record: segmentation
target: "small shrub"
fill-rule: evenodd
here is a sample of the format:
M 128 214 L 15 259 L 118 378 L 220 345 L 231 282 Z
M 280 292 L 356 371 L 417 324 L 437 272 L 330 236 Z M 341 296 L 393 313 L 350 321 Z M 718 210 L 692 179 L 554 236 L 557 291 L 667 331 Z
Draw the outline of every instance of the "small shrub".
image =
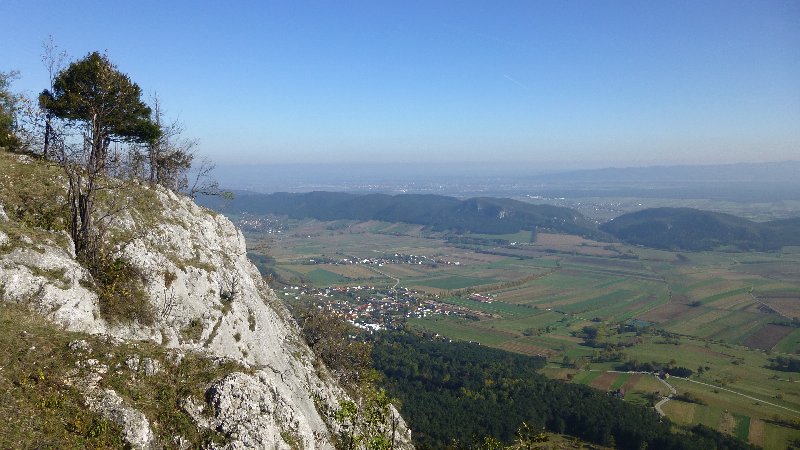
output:
M 674 399 L 682 401 L 689 403 L 693 403 L 701 405 L 706 405 L 707 403 L 702 399 L 696 395 L 692 393 L 687 391 L 682 394 L 680 394 L 673 396 Z
M 224 316 L 231 312 L 233 303 L 232 299 L 224 297 L 220 299 L 222 305 L 220 309 Z
M 302 438 L 294 431 L 281 431 L 280 435 L 284 442 L 293 450 L 299 450 L 305 448 Z
M 171 287 L 172 283 L 177 279 L 177 275 L 173 272 L 169 271 L 165 271 L 164 274 L 164 283 L 166 288 L 167 288 Z
M 252 310 L 248 310 L 248 315 L 249 329 L 254 332 L 256 329 L 256 318 Z
M 59 282 L 65 285 L 70 285 L 70 280 L 66 276 L 66 268 L 52 269 L 42 269 L 38 267 L 32 266 L 25 266 L 30 270 L 33 275 L 42 277 L 55 282 Z
M 184 340 L 189 341 L 199 341 L 202 336 L 203 328 L 201 320 L 196 318 L 190 320 L 189 324 L 181 329 L 180 333 Z
M 112 323 L 127 323 L 138 322 L 145 325 L 152 325 L 154 321 L 154 312 L 145 291 L 143 274 L 134 266 L 123 258 L 100 255 L 94 263 L 89 265 L 89 269 L 94 278 L 96 290 L 100 299 L 99 306 L 100 312 L 104 319 Z

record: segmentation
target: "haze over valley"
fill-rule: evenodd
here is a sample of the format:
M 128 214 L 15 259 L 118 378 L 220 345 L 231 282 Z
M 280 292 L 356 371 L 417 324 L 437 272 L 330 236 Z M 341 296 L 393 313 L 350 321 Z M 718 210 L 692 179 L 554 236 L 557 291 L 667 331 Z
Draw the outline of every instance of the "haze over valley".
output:
M 0 1 L 0 384 L 0 448 L 459 450 L 584 449 L 744 450 L 800 448 L 800 1 L 624 1 L 386 2 L 115 2 Z

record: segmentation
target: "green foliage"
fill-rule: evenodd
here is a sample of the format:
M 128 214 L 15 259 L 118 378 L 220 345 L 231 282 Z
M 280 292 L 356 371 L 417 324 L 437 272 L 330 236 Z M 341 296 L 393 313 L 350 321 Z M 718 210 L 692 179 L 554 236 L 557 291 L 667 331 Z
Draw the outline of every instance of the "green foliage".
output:
M 45 90 L 40 97 L 40 102 L 45 109 L 57 117 L 74 122 L 85 122 L 94 133 L 92 137 L 96 149 L 109 144 L 104 139 L 118 139 L 137 142 L 148 142 L 158 138 L 161 130 L 150 120 L 151 109 L 141 100 L 141 89 L 104 56 L 97 52 L 92 52 L 82 59 L 71 64 L 54 79 L 53 92 Z
M 154 312 L 144 288 L 144 275 L 126 259 L 102 252 L 94 261 L 89 262 L 88 268 L 93 277 L 99 298 L 99 309 L 102 317 L 113 323 L 126 323 L 137 322 L 147 325 L 152 324 L 154 320 Z
M 339 426 L 341 430 L 337 438 L 337 449 L 389 450 L 393 448 L 397 437 L 397 427 L 400 419 L 391 407 L 392 400 L 385 390 L 376 388 L 375 383 L 377 375 L 371 366 L 371 344 L 354 338 L 359 333 L 354 327 L 332 312 L 306 305 L 295 308 L 295 315 L 300 323 L 305 340 L 317 356 L 357 401 L 346 399 L 341 400 L 337 409 L 328 414 Z
M 20 306 L 5 304 L 0 310 L 0 401 L 0 419 L 4 423 L 0 435 L 0 448 L 123 448 L 120 427 L 106 421 L 85 407 L 82 396 L 76 389 L 65 383 L 64 376 L 66 371 L 75 367 L 75 361 L 67 347 L 67 343 L 72 335 L 52 328 Z
M 687 208 L 653 208 L 626 214 L 602 225 L 601 229 L 628 243 L 664 249 L 675 249 L 701 251 L 722 248 L 731 248 L 743 251 L 751 250 L 764 251 L 780 250 L 783 246 L 800 245 L 800 219 L 792 219 L 760 223 L 741 218 L 733 215 Z
M 5 212 L 14 221 L 26 228 L 34 228 L 49 231 L 60 231 L 66 229 L 69 215 L 69 211 L 67 205 L 56 200 L 64 195 L 63 180 L 59 171 L 55 168 L 31 158 L 29 162 L 25 163 L 20 161 L 20 156 L 0 150 L 0 203 L 4 205 Z
M 11 81 L 17 76 L 17 72 L 0 72 L 0 146 L 10 150 L 16 149 L 19 144 L 19 140 L 16 135 L 14 129 L 17 104 L 17 97 L 11 93 L 10 88 Z
M 180 332 L 181 336 L 184 340 L 189 341 L 199 342 L 201 337 L 202 337 L 203 327 L 201 320 L 193 317 L 185 327 L 181 328 Z
M 290 449 L 295 450 L 301 450 L 305 448 L 303 444 L 303 440 L 298 434 L 292 431 L 281 431 L 281 437 L 286 444 L 289 445 Z
M 341 383 L 348 387 L 357 387 L 370 380 L 372 375 L 371 364 L 371 344 L 350 338 L 357 333 L 356 329 L 332 312 L 310 306 L 300 309 L 296 315 L 301 326 L 304 337 L 309 346 Z
M 745 443 L 711 430 L 687 431 L 690 435 L 673 434 L 671 422 L 661 418 L 651 409 L 627 403 L 585 386 L 548 379 L 536 371 L 545 363 L 542 358 L 527 357 L 467 343 L 424 339 L 410 334 L 383 333 L 374 342 L 373 358 L 376 368 L 385 375 L 387 391 L 401 400 L 401 411 L 415 433 L 414 438 L 420 448 L 443 448 L 454 441 L 467 445 L 472 442 L 484 442 L 484 436 L 508 443 L 521 438 L 517 433 L 523 423 L 535 430 L 543 427 L 553 432 L 570 434 L 591 442 L 626 449 L 654 448 L 667 449 L 750 448 Z
M 119 345 L 101 337 L 66 331 L 55 326 L 18 304 L 4 304 L 0 310 L 0 417 L 4 425 L 0 434 L 0 448 L 47 448 L 54 449 L 103 448 L 125 448 L 120 427 L 92 412 L 85 404 L 83 396 L 68 379 L 87 375 L 89 369 L 81 362 L 91 358 L 112 369 L 103 376 L 102 386 L 113 389 L 129 404 L 147 416 L 157 438 L 164 448 L 178 448 L 173 437 L 181 435 L 190 448 L 208 448 L 225 442 L 225 436 L 215 430 L 199 428 L 181 407 L 183 400 L 190 396 L 199 405 L 205 404 L 205 392 L 209 384 L 234 371 L 248 371 L 234 362 L 216 363 L 201 355 L 187 352 L 179 362 L 175 362 L 174 355 L 160 346 L 146 342 Z M 151 377 L 128 369 L 124 362 L 133 355 L 160 362 L 161 370 Z M 72 351 L 68 344 L 77 339 L 85 340 L 93 350 Z
M 549 440 L 549 436 L 541 429 L 531 426 L 524 421 L 516 433 L 516 438 L 512 447 L 518 449 L 531 449 Z
M 133 199 L 124 205 L 138 225 L 132 230 L 111 230 L 103 236 L 95 236 L 96 241 L 91 243 L 95 251 L 94 256 L 81 255 L 80 260 L 92 274 L 93 282 L 85 286 L 95 289 L 100 298 L 100 310 L 103 317 L 113 322 L 125 322 L 138 321 L 145 324 L 152 323 L 153 312 L 144 289 L 143 276 L 132 264 L 118 257 L 112 249 L 122 245 L 144 229 L 154 227 L 161 218 L 160 212 L 162 207 L 151 190 L 135 192 L 136 186 L 132 183 L 114 182 L 114 190 L 127 190 Z M 63 200 L 65 178 L 60 170 L 53 165 L 33 159 L 22 162 L 19 156 L 0 150 L 0 202 L 11 220 L 0 225 L 5 233 L 11 237 L 12 244 L 18 245 L 23 234 L 38 243 L 52 242 L 66 247 L 66 239 L 60 231 L 67 229 L 69 211 Z M 97 197 L 98 207 L 103 210 L 119 208 L 120 196 L 105 191 Z M 65 281 L 64 273 L 31 268 L 36 274 L 55 280 Z M 167 285 L 176 278 L 176 274 L 164 273 L 164 280 Z
M 78 152 L 62 143 L 56 153 L 57 158 L 69 179 L 67 198 L 70 214 L 69 227 L 77 255 L 91 264 L 101 256 L 97 253 L 103 243 L 103 230 L 95 222 L 95 210 L 98 191 L 109 187 L 104 184 L 109 173 L 106 167 L 108 149 L 111 141 L 121 141 L 143 143 L 155 141 L 161 134 L 160 126 L 150 120 L 151 109 L 141 101 L 141 89 L 114 66 L 105 56 L 95 52 L 75 62 L 58 74 L 53 82 L 53 91 L 44 90 L 40 96 L 40 105 L 48 115 L 66 120 L 69 124 L 81 124 L 85 145 Z
M 360 406 L 350 400 L 342 400 L 334 414 L 334 419 L 342 429 L 337 440 L 337 448 L 344 449 L 388 450 L 394 447 L 396 437 L 396 429 L 399 418 L 395 416 L 391 408 L 391 400 L 384 390 L 374 388 L 370 386 L 361 391 Z
M 435 231 L 469 232 L 491 234 L 511 234 L 533 229 L 550 230 L 589 236 L 599 236 L 595 226 L 575 210 L 549 205 L 536 205 L 510 199 L 494 198 L 475 198 L 464 200 L 451 197 L 432 195 L 395 195 L 375 194 L 363 195 L 329 192 L 313 192 L 302 194 L 283 193 L 267 194 L 242 194 L 224 204 L 226 212 L 230 213 L 279 214 L 298 219 L 311 218 L 328 221 L 335 220 L 376 220 L 390 222 L 401 222 L 424 225 Z M 223 205 L 223 199 L 202 197 L 198 201 L 219 210 Z
M 673 399 L 683 401 L 689 403 L 693 403 L 701 405 L 706 405 L 707 403 L 701 398 L 691 392 L 687 391 L 682 394 L 673 395 Z
M 155 431 L 167 442 L 172 442 L 174 436 L 180 435 L 190 443 L 190 448 L 208 448 L 208 444 L 224 442 L 226 438 L 212 429 L 200 429 L 185 412 L 182 406 L 185 399 L 190 396 L 198 405 L 205 405 L 208 412 L 209 407 L 205 402 L 205 391 L 211 383 L 234 371 L 247 371 L 233 361 L 217 364 L 202 356 L 189 353 L 177 364 L 167 362 L 162 365 L 162 370 L 153 376 L 115 377 L 107 381 L 111 387 L 149 418 Z M 154 345 L 138 347 L 136 353 L 165 361 L 169 359 L 164 350 Z M 130 351 L 116 354 L 114 363 L 123 363 Z
M 771 363 L 768 368 L 775 370 L 787 372 L 800 372 L 800 359 L 790 357 L 779 356 L 770 359 Z

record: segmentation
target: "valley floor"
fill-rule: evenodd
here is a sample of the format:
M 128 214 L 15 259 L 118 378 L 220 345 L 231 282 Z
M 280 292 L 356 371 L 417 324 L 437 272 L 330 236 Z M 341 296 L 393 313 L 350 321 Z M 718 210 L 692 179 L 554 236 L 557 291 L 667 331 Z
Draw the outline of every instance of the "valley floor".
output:
M 800 330 L 794 317 L 800 317 L 800 249 L 789 248 L 780 253 L 674 252 L 592 241 L 575 236 L 525 232 L 510 235 L 469 235 L 467 240 L 429 232 L 418 226 L 378 222 L 324 221 L 286 221 L 283 233 L 248 232 L 251 256 L 269 256 L 260 269 L 286 285 L 284 298 L 291 301 L 312 300 L 329 304 L 361 326 L 410 328 L 524 354 L 546 356 L 550 362 L 544 374 L 610 391 L 624 387 L 626 401 L 647 403 L 654 393 L 666 393 L 665 386 L 649 375 L 616 373 L 625 362 L 650 363 L 657 368 L 682 367 L 693 372 L 687 381 L 672 377 L 677 394 L 691 393 L 705 404 L 672 400 L 662 405 L 663 412 L 676 423 L 707 425 L 766 448 L 782 448 L 800 437 L 800 374 L 771 370 L 772 358 L 793 355 L 800 351 Z M 585 328 L 594 328 L 594 341 L 586 340 Z

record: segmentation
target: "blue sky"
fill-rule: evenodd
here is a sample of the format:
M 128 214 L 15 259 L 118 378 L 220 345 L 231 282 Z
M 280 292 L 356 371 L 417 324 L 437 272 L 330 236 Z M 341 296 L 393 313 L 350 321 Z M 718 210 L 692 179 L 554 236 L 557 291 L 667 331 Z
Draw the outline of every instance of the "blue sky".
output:
M 222 164 L 250 164 L 328 162 L 495 162 L 508 164 L 625 165 L 800 160 L 800 1 L 571 1 L 437 2 L 431 1 L 293 2 L 67 1 L 0 0 L 0 70 L 21 70 L 22 76 L 13 87 L 35 93 L 47 86 L 46 73 L 40 61 L 41 46 L 49 34 L 75 60 L 94 50 L 102 51 L 147 92 L 157 92 L 169 114 L 185 122 L 187 136 L 200 139 L 200 150 Z

